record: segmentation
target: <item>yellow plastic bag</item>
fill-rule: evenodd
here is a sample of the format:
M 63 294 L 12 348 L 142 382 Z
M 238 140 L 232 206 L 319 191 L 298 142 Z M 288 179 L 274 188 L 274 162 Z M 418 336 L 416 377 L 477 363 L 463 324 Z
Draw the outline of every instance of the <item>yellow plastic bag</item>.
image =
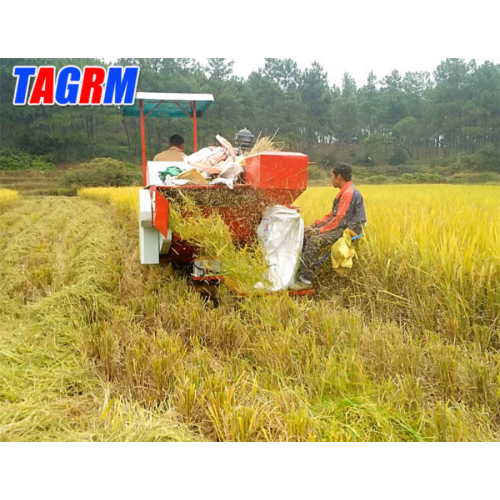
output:
M 338 273 L 344 275 L 350 272 L 353 266 L 353 259 L 358 257 L 351 241 L 351 230 L 345 230 L 343 235 L 332 247 L 332 261 L 333 269 Z

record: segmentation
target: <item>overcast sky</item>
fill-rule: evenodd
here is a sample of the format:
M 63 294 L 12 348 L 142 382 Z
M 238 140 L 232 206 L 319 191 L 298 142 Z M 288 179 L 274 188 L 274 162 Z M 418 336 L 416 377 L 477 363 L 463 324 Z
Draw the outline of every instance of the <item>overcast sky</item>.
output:
M 303 69 L 316 59 L 328 73 L 331 84 L 339 85 L 343 74 L 348 71 L 361 87 L 372 69 L 379 80 L 397 68 L 403 76 L 406 71 L 433 71 L 447 57 L 461 57 L 468 61 L 474 58 L 480 64 L 487 60 L 500 64 L 498 34 L 499 4 L 491 0 L 475 0 L 467 3 L 454 0 L 420 0 L 416 2 L 402 2 L 398 0 L 359 0 L 355 2 L 314 0 L 301 3 L 280 1 L 255 0 L 250 4 L 228 0 L 220 0 L 215 4 L 199 0 L 189 0 L 174 7 L 169 3 L 146 0 L 134 9 L 117 9 L 115 3 L 89 0 L 85 9 L 80 9 L 77 19 L 68 22 L 67 9 L 51 9 L 46 2 L 33 3 L 27 11 L 24 2 L 8 2 L 1 8 L 4 19 L 22 19 L 22 36 L 17 22 L 5 22 L 0 31 L 0 45 L 4 57 L 84 57 L 111 54 L 126 57 L 157 57 L 176 56 L 193 57 L 205 63 L 201 55 L 226 55 L 235 61 L 235 74 L 245 77 L 264 64 L 264 58 L 256 55 L 290 57 Z M 87 30 L 85 36 L 77 36 L 76 25 Z

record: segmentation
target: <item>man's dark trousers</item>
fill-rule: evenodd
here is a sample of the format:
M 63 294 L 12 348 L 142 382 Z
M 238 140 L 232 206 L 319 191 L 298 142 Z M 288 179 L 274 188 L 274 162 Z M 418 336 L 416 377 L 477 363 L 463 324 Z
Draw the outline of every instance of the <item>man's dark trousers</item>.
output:
M 318 235 L 310 236 L 305 236 L 304 241 L 304 248 L 300 266 L 299 269 L 298 276 L 308 280 L 312 282 L 314 268 L 317 263 L 336 242 L 343 236 L 345 229 L 338 228 L 338 229 Z M 363 233 L 365 224 L 353 224 L 352 231 L 358 235 Z
M 318 235 L 305 236 L 304 243 L 304 251 L 299 269 L 298 276 L 306 279 L 312 282 L 314 266 L 325 254 L 332 246 L 336 242 L 343 236 L 344 229 L 338 229 Z

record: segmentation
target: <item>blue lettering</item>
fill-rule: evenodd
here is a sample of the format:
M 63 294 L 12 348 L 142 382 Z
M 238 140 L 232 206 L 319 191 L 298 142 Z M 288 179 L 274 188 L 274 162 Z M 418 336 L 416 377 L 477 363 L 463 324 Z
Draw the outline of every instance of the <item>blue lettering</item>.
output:
M 124 68 L 120 67 L 111 67 L 108 71 L 108 76 L 103 104 L 108 105 L 133 105 L 135 100 L 135 96 L 138 83 L 139 73 L 140 68 L 136 67 L 128 67 Z M 122 76 L 123 70 L 124 70 L 123 77 Z
M 27 96 L 29 84 L 31 77 L 35 76 L 36 72 L 36 67 L 14 67 L 13 76 L 17 77 L 17 81 L 13 104 L 16 105 L 25 105 L 27 100 Z
M 63 106 L 70 104 L 71 105 L 76 105 L 78 100 L 78 95 L 81 76 L 81 70 L 77 67 L 69 66 L 64 68 L 59 72 L 56 89 L 55 98 L 57 104 Z

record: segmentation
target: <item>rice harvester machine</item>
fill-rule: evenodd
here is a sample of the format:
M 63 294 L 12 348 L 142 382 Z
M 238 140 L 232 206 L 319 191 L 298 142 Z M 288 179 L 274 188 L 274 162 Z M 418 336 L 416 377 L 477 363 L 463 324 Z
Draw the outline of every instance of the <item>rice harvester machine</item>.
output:
M 203 117 L 215 100 L 210 94 L 184 94 L 138 93 L 134 105 L 123 107 L 123 116 L 135 116 L 141 119 L 143 171 L 144 189 L 140 191 L 140 254 L 141 264 L 148 265 L 173 264 L 193 264 L 192 279 L 200 281 L 221 278 L 222 270 L 213 262 L 208 263 L 199 259 L 197 246 L 188 241 L 184 241 L 170 229 L 169 210 L 171 203 L 180 200 L 183 194 L 188 194 L 201 209 L 204 215 L 219 214 L 229 228 L 235 245 L 250 245 L 255 241 L 257 229 L 267 207 L 278 205 L 291 207 L 296 199 L 307 190 L 308 172 L 308 156 L 300 153 L 282 152 L 273 152 L 258 154 L 245 158 L 244 184 L 235 184 L 233 189 L 219 185 L 204 185 L 190 184 L 182 186 L 166 186 L 158 174 L 176 163 L 147 161 L 145 119 L 154 117 L 189 118 L 193 121 L 194 151 L 198 151 L 198 119 Z M 248 147 L 251 134 L 242 130 L 236 138 L 240 146 Z

